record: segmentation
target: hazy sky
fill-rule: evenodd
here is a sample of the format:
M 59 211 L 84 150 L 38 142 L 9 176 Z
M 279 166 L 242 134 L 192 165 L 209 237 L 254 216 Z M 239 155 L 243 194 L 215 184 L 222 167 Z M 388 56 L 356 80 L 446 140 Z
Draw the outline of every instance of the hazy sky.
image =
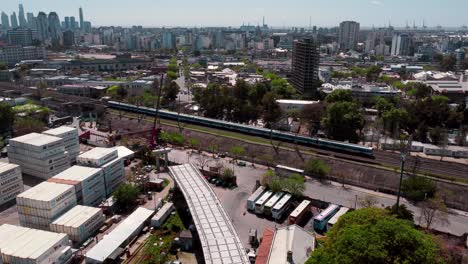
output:
M 83 0 L 79 1 L 65 0 L 1 0 L 0 10 L 9 14 L 14 11 L 18 12 L 18 4 L 23 3 L 26 12 L 32 12 L 37 15 L 37 11 L 57 11 L 62 21 L 64 16 L 75 16 L 78 20 L 78 7 L 83 6 L 85 19 L 91 21 L 95 26 L 110 25 L 117 25 L 128 26 L 132 25 L 155 26 L 238 26 L 244 23 L 256 25 L 262 23 L 262 17 L 265 16 L 267 24 L 278 27 L 287 26 L 308 26 L 310 17 L 313 25 L 324 26 L 334 26 L 344 20 L 354 20 L 360 22 L 362 26 L 384 26 L 390 21 L 393 26 L 404 26 L 407 20 L 411 25 L 415 20 L 417 25 L 421 25 L 424 19 L 429 26 L 455 26 L 468 25 L 468 0 L 291 0 L 287 1 L 271 0 L 166 0 Z

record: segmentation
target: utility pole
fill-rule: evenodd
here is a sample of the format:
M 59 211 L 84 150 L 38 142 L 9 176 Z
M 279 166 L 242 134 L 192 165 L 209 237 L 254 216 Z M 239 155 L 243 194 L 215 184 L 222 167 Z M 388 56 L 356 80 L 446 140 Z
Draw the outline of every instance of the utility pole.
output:
M 404 171 L 405 161 L 408 154 L 410 154 L 411 150 L 412 140 L 413 135 L 410 135 L 405 145 L 403 142 L 403 140 L 400 140 L 401 144 L 401 149 L 400 156 L 401 160 L 400 175 L 398 191 L 397 198 L 396 207 L 398 213 L 399 210 L 400 200 L 401 192 L 401 188 Z
M 164 81 L 164 73 L 162 73 L 161 76 L 161 80 L 159 85 L 159 89 L 157 94 L 156 103 L 156 110 L 153 125 L 151 137 L 150 144 L 151 149 L 154 149 L 156 146 L 157 131 L 156 127 L 159 122 L 159 113 L 161 97 Z M 155 86 L 155 89 L 157 87 L 156 80 L 153 85 Z

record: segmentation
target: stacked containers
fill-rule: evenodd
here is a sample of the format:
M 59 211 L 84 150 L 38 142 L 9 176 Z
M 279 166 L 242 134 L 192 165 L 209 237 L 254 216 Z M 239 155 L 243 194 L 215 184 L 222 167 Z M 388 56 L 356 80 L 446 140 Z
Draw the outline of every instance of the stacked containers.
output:
M 76 162 L 76 158 L 79 154 L 80 150 L 78 130 L 79 129 L 75 128 L 66 126 L 62 126 L 57 128 L 46 131 L 42 133 L 44 134 L 61 138 L 65 141 L 64 142 L 65 149 L 68 153 L 70 160 L 71 164 L 72 163 Z
M 0 262 L 7 263 L 59 263 L 57 264 L 65 263 L 71 258 L 71 249 L 67 235 L 33 229 L 12 225 L 5 224 L 0 227 L 0 253 L 1 253 Z
M 83 242 L 96 233 L 99 229 L 104 223 L 105 217 L 101 209 L 92 207 L 78 205 L 54 221 L 50 226 L 50 230 L 59 233 L 66 233 L 70 238 L 73 242 L 79 244 Z
M 35 133 L 31 133 L 20 137 L 14 138 L 9 140 L 8 152 L 9 162 L 20 165 L 22 172 L 34 176 L 45 179 L 47 179 L 57 174 L 70 167 L 70 163 L 68 154 L 65 150 L 63 139 L 57 137 Z
M 85 166 L 102 168 L 104 176 L 104 180 L 106 191 L 107 196 L 111 194 L 125 179 L 125 175 L 124 162 L 122 158 L 118 156 L 118 151 L 114 148 L 100 148 L 98 147 L 93 149 L 78 156 L 77 160 L 78 164 Z
M 0 205 L 8 202 L 16 198 L 16 196 L 24 190 L 22 176 L 20 166 L 15 164 L 11 164 L 0 162 Z
M 93 168 L 81 166 L 73 166 L 68 169 L 56 175 L 48 180 L 50 182 L 60 183 L 64 184 L 73 185 L 75 189 L 78 204 L 90 206 L 97 206 L 106 199 L 106 195 L 103 172 L 102 168 Z
M 46 230 L 48 230 L 49 226 L 52 222 L 77 204 L 76 196 L 74 186 L 50 182 L 43 182 L 28 190 L 18 195 L 16 199 L 20 222 L 22 226 Z

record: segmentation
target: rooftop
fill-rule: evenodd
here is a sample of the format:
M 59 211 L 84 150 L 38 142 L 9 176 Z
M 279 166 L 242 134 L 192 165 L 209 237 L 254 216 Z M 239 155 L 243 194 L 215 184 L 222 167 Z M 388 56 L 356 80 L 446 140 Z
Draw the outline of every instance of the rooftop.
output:
M 25 191 L 17 196 L 19 198 L 30 199 L 48 202 L 54 200 L 58 196 L 67 192 L 71 190 L 74 195 L 74 187 L 70 185 L 63 184 L 50 182 L 43 182 Z
M 62 139 L 58 137 L 52 136 L 36 133 L 31 133 L 22 136 L 10 139 L 10 142 L 24 143 L 36 146 L 41 146 L 61 141 Z
M 0 174 L 15 168 L 19 167 L 20 166 L 15 164 L 9 163 L 0 162 Z
M 80 155 L 79 154 L 79 158 L 88 159 L 98 159 L 106 157 L 107 155 L 111 155 L 111 153 L 117 150 L 113 148 L 108 148 L 96 147 Z
M 59 179 L 75 181 L 83 181 L 99 172 L 103 170 L 99 168 L 86 167 L 84 166 L 75 165 L 60 173 L 51 178 L 54 179 Z
M 45 134 L 55 136 L 59 136 L 66 133 L 71 132 L 77 131 L 76 132 L 78 133 L 76 128 L 67 126 L 60 126 L 60 127 L 48 130 L 44 132 Z
M 99 208 L 92 207 L 80 205 L 77 205 L 61 216 L 52 223 L 54 225 L 62 225 L 70 227 L 78 227 L 82 225 L 92 217 L 100 212 L 102 213 L 102 210 Z
M 288 263 L 287 260 L 288 251 L 291 251 L 293 260 L 292 263 L 305 263 L 313 251 L 315 247 L 315 236 L 302 228 L 296 225 L 291 225 L 277 229 L 274 235 L 268 259 L 268 264 L 281 264 Z

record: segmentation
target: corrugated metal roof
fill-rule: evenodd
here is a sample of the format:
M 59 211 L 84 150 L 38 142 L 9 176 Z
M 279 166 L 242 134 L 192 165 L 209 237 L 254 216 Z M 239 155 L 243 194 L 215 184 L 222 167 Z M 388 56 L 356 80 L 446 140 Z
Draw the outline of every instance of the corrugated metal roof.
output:
M 16 168 L 20 166 L 15 164 L 9 163 L 0 162 L 0 174 L 4 173 L 5 172 Z
M 83 181 L 101 171 L 103 170 L 99 168 L 86 167 L 84 166 L 75 165 L 60 173 L 51 178 L 54 179 L 60 179 L 76 181 Z
M 308 232 L 302 228 L 296 225 L 291 225 L 283 227 L 277 229 L 275 233 L 273 238 L 267 263 L 270 264 L 282 264 L 287 263 L 287 257 L 288 251 L 292 252 L 293 263 L 305 263 L 309 257 L 312 253 L 315 247 L 315 238 L 313 234 Z
M 241 263 L 249 263 L 245 250 L 230 219 L 216 195 L 209 185 L 197 169 L 192 164 L 184 164 L 186 165 L 173 166 L 169 168 L 172 175 L 182 191 L 192 214 L 195 225 L 200 238 L 204 255 L 205 263 L 210 264 Z
M 91 218 L 95 215 L 103 211 L 99 208 L 92 207 L 86 206 L 78 205 L 73 208 L 57 219 L 51 224 L 57 225 L 61 225 L 73 227 L 78 227 L 82 225 Z
M 56 136 L 64 134 L 69 132 L 73 132 L 76 131 L 77 133 L 77 128 L 66 126 L 60 126 L 60 127 L 48 130 L 42 133 L 44 133 L 44 134 Z
M 28 144 L 36 146 L 40 146 L 44 145 L 61 141 L 62 139 L 58 137 L 47 135 L 36 133 L 31 133 L 26 135 L 10 139 L 10 141 Z
M 61 195 L 66 192 L 71 191 L 74 193 L 73 186 L 64 184 L 49 182 L 43 182 L 29 189 L 22 193 L 17 196 L 22 198 L 29 199 L 44 201 L 50 201 Z
M 154 212 L 155 211 L 140 207 L 139 207 L 120 224 L 113 231 L 107 235 L 99 242 L 92 249 L 86 253 L 86 258 L 87 258 L 102 262 L 105 260 L 126 240 L 146 221 L 151 217 Z
M 80 155 L 79 154 L 79 158 L 90 159 L 98 159 L 106 157 L 106 156 L 111 154 L 112 152 L 116 152 L 117 150 L 113 148 L 106 148 L 96 147 Z

